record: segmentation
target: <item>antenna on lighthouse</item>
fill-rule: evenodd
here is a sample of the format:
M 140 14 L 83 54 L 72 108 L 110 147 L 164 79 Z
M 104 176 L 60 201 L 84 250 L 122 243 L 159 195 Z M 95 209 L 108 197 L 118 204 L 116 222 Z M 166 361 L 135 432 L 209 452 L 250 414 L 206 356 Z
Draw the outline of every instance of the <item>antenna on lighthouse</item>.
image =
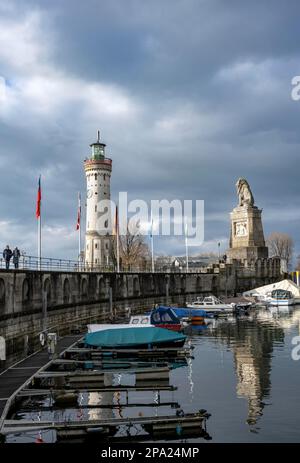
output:
M 100 132 L 101 131 L 97 130 L 97 141 L 99 144 L 100 140 Z

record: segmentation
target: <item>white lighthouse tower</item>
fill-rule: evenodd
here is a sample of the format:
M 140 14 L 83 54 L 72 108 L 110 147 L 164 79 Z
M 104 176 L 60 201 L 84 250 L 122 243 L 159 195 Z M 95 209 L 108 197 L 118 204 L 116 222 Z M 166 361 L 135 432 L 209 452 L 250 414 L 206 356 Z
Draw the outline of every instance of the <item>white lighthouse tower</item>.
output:
M 86 232 L 85 255 L 85 260 L 86 266 L 93 268 L 107 266 L 111 264 L 111 212 L 110 208 L 103 211 L 100 207 L 100 201 L 106 200 L 110 200 L 110 182 L 112 167 L 112 160 L 105 157 L 105 149 L 106 145 L 100 141 L 100 133 L 98 130 L 97 135 L 97 141 L 91 144 L 91 154 L 84 162 L 84 166 L 87 184 L 86 217 Z M 100 220 L 103 214 L 110 219 Z

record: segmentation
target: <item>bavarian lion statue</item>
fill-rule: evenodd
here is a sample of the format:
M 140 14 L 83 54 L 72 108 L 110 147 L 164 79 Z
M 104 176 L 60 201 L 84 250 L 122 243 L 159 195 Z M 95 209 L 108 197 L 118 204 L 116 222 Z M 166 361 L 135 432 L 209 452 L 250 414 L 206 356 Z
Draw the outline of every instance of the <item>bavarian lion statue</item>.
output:
M 249 185 L 246 179 L 244 178 L 239 178 L 236 184 L 238 199 L 239 197 L 239 206 L 249 205 L 252 206 L 254 205 L 254 198 Z

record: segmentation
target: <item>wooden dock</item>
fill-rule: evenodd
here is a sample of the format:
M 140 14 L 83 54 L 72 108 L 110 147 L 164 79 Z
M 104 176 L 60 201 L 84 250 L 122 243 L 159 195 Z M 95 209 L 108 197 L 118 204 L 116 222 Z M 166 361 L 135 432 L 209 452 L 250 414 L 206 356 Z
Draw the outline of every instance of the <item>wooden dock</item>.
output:
M 1 418 L 8 400 L 22 385 L 37 373 L 44 366 L 49 363 L 49 356 L 47 350 L 44 349 L 36 353 L 13 365 L 6 370 L 0 373 L 0 425 L 1 423 Z M 83 335 L 72 335 L 70 336 L 66 336 L 59 340 L 57 344 L 57 353 L 60 354 L 79 340 Z
M 47 351 L 43 350 L 14 365 L 0 375 L 0 434 L 4 436 L 8 434 L 23 433 L 34 431 L 55 430 L 58 439 L 83 439 L 100 434 L 111 438 L 119 427 L 127 426 L 128 430 L 132 427 L 138 425 L 147 433 L 153 436 L 166 433 L 174 436 L 179 432 L 185 431 L 192 434 L 203 432 L 203 426 L 208 416 L 205 410 L 194 413 L 185 414 L 174 400 L 162 403 L 160 396 L 161 391 L 173 391 L 177 388 L 169 384 L 169 374 L 173 364 L 179 363 L 185 365 L 183 360 L 190 355 L 190 349 L 175 348 L 146 350 L 122 349 L 106 350 L 81 347 L 81 335 L 67 336 L 58 341 L 55 359 L 49 360 Z M 152 407 L 169 406 L 178 410 L 176 414 L 164 415 L 87 420 L 74 418 L 63 421 L 52 420 L 36 421 L 19 419 L 19 412 L 47 411 L 52 412 L 56 409 L 76 409 L 119 408 L 130 407 Z M 88 392 L 118 394 L 118 404 L 112 398 L 110 403 L 98 405 L 81 404 L 77 397 L 84 392 Z M 129 392 L 155 392 L 153 403 L 129 403 Z M 111 379 L 113 374 L 135 374 L 135 385 L 113 385 Z M 30 401 L 34 397 L 42 399 L 48 396 L 49 400 L 39 406 L 38 402 Z

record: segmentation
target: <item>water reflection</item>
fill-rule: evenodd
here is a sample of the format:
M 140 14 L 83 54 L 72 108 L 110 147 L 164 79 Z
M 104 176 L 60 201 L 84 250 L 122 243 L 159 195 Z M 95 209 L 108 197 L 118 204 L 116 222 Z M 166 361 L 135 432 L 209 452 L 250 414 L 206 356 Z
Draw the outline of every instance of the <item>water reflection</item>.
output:
M 238 397 L 246 399 L 248 404 L 248 413 L 246 422 L 251 426 L 255 425 L 260 417 L 262 416 L 266 400 L 269 398 L 271 389 L 271 374 L 274 346 L 278 347 L 284 346 L 285 336 L 285 332 L 291 328 L 299 325 L 300 315 L 300 308 L 272 308 L 268 309 L 262 309 L 252 314 L 248 317 L 244 316 L 240 318 L 233 318 L 217 321 L 212 327 L 210 331 L 209 336 L 224 344 L 233 352 L 234 364 L 237 379 L 236 392 Z
M 190 327 L 188 343 L 194 344 L 193 358 L 188 359 L 186 363 L 173 365 L 169 383 L 179 388 L 174 391 L 165 391 L 159 395 L 157 391 L 130 392 L 129 407 L 124 392 L 83 392 L 78 396 L 79 409 L 52 410 L 50 401 L 46 400 L 40 413 L 25 413 L 22 417 L 34 420 L 53 418 L 58 421 L 67 421 L 72 418 L 79 420 L 88 419 L 92 420 L 144 416 L 156 416 L 176 413 L 178 407 L 188 414 L 203 408 L 207 409 L 212 415 L 207 424 L 209 433 L 215 441 L 279 441 L 292 439 L 297 442 L 300 438 L 294 430 L 299 428 L 299 420 L 300 410 L 298 398 L 300 387 L 299 362 L 291 361 L 291 338 L 299 334 L 300 307 L 291 309 L 264 309 L 252 311 L 249 316 L 233 317 L 218 320 L 207 327 Z M 117 374 L 106 373 L 104 381 L 105 386 L 140 385 L 148 385 L 157 384 L 157 378 L 145 377 L 124 372 Z M 143 437 L 145 430 L 141 427 L 130 429 L 131 435 Z M 49 434 L 43 435 L 44 441 L 54 441 L 55 437 Z M 116 438 L 127 436 L 125 429 L 120 429 Z M 8 441 L 22 441 L 22 437 L 11 436 Z M 164 385 L 160 374 L 159 384 Z M 247 403 L 247 410 L 243 407 Z
M 88 419 L 92 420 L 107 419 L 112 419 L 114 416 L 113 408 L 108 407 L 112 406 L 114 402 L 114 392 L 90 392 L 87 394 L 88 398 L 88 405 L 92 405 L 92 408 L 88 409 Z M 105 373 L 104 378 L 104 384 L 107 388 L 113 385 L 114 374 L 109 373 Z M 97 404 L 100 408 L 96 408 Z

